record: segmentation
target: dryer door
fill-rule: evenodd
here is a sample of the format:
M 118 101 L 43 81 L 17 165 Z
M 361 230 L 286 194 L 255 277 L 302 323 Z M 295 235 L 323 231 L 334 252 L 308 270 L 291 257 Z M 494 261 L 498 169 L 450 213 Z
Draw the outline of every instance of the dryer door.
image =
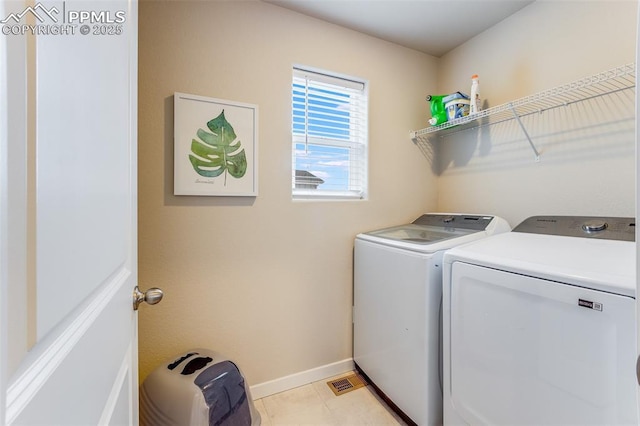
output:
M 456 412 L 470 424 L 521 425 L 557 424 L 568 425 L 637 424 L 634 376 L 627 373 L 635 368 L 635 299 L 468 264 L 457 262 L 452 265 L 451 295 L 450 358 L 451 396 Z

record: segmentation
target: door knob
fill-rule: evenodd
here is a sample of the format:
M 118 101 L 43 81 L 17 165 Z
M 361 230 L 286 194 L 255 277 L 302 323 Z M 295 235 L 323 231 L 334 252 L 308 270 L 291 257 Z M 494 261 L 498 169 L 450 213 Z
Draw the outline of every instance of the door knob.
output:
M 151 288 L 147 290 L 143 293 L 137 285 L 133 292 L 133 309 L 137 310 L 141 303 L 146 302 L 147 304 L 154 305 L 158 303 L 162 300 L 163 296 L 163 291 L 158 288 Z

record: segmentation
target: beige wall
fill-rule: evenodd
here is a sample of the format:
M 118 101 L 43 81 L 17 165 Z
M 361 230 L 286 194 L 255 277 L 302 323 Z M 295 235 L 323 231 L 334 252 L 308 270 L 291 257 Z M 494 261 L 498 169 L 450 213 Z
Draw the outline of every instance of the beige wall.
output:
M 438 142 L 438 158 L 432 166 L 438 175 L 439 209 L 454 211 L 480 211 L 502 215 L 514 226 L 528 216 L 540 214 L 635 216 L 634 116 L 634 90 L 628 91 L 525 118 L 525 124 L 541 154 L 541 161 L 536 164 L 528 144 L 515 121 L 475 130 L 455 133 Z M 637 3 L 633 1 L 537 1 L 441 58 L 439 64 L 439 92 L 469 90 L 471 74 L 479 73 L 481 93 L 491 107 L 635 61 Z
M 164 359 L 196 346 L 222 351 L 239 364 L 253 385 L 352 357 L 352 246 L 355 233 L 412 220 L 423 212 L 436 210 L 436 178 L 422 154 L 409 140 L 408 131 L 424 126 L 428 117 L 424 96 L 436 90 L 436 58 L 260 2 L 144 2 L 140 3 L 139 56 L 139 279 L 141 287 L 159 286 L 167 293 L 164 301 L 157 306 L 140 308 L 140 374 L 143 378 Z M 301 64 L 367 79 L 370 85 L 370 130 L 369 197 L 368 201 L 328 202 L 291 202 L 290 86 L 293 64 Z M 259 195 L 255 198 L 195 197 L 173 196 L 173 92 L 182 92 L 259 105 Z

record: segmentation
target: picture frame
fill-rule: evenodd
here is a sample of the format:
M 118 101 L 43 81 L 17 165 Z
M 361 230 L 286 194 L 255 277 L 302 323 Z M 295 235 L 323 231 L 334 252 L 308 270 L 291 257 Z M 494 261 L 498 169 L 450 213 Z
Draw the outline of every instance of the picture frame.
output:
M 174 195 L 217 196 L 257 196 L 258 192 L 257 185 L 258 105 L 250 104 L 190 94 L 174 92 Z

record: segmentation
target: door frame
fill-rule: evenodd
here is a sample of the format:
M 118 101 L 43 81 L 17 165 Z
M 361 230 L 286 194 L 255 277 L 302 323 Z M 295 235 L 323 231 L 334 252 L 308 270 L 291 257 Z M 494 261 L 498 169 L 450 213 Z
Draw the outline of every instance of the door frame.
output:
M 639 171 L 640 163 L 640 133 L 638 128 L 640 124 L 640 120 L 638 118 L 638 114 L 640 110 L 640 97 L 638 94 L 638 85 L 639 79 L 638 72 L 638 60 L 640 60 L 640 3 L 639 1 L 637 11 L 636 52 L 636 71 L 635 75 L 636 87 L 635 94 L 636 98 L 635 133 L 636 165 L 635 163 L 636 186 L 636 206 L 635 217 L 637 225 L 640 208 L 640 175 Z M 636 225 L 635 245 L 636 247 L 636 332 L 637 334 L 636 341 L 637 346 L 636 351 L 637 358 L 636 373 L 637 382 L 640 386 L 640 371 L 637 370 L 640 363 L 640 292 L 640 231 Z M 637 387 L 637 391 L 636 395 L 639 417 L 640 419 L 640 387 Z
M 7 114 L 8 110 L 7 81 L 7 70 L 8 66 L 7 53 L 7 38 L 3 36 L 0 40 L 0 74 L 0 419 L 4 424 L 5 414 L 6 388 L 6 359 L 7 355 L 6 310 L 6 299 L 8 278 L 7 267 L 8 242 L 7 238 L 8 222 L 7 218 L 8 214 L 8 194 L 7 171 L 8 123 Z M 5 2 L 0 0 L 0 16 L 5 16 Z

